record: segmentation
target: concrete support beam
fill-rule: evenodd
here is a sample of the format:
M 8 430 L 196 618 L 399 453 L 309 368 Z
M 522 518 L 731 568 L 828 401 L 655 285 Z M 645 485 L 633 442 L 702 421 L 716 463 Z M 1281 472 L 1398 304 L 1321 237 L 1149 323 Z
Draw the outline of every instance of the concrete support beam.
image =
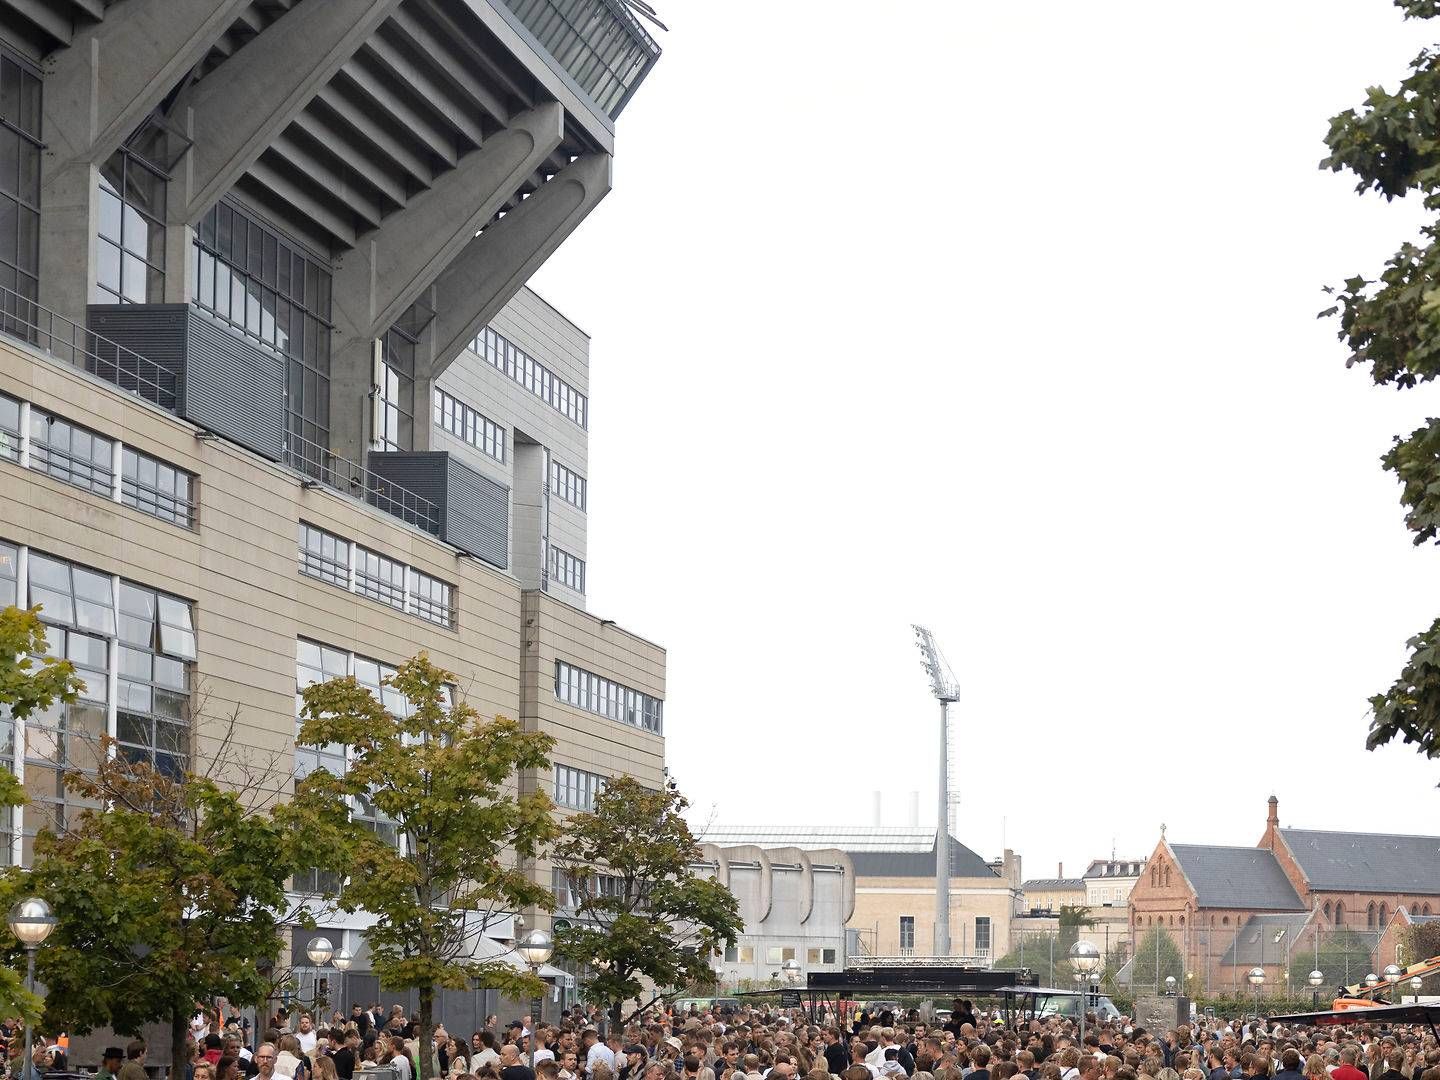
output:
M 426 378 L 432 380 L 454 360 L 611 189 L 611 155 L 599 152 L 578 158 L 505 216 L 474 237 L 435 281 L 434 363 Z
M 421 295 L 562 141 L 565 115 L 558 103 L 548 103 L 516 116 L 511 124 L 461 160 L 456 168 L 440 176 L 431 189 L 414 197 L 406 206 L 386 217 L 379 228 L 360 238 L 356 248 L 344 254 L 332 280 L 334 320 L 339 331 L 367 339 L 379 336 Z
M 125 140 L 191 70 L 251 0 L 125 0 L 112 6 L 107 18 L 78 32 L 67 49 L 58 50 L 46 59 L 44 109 L 47 173 L 41 184 L 48 190 L 53 177 L 70 166 L 104 161 Z
M 399 4 L 401 0 L 303 0 L 197 84 L 189 101 L 196 141 L 190 153 L 190 185 L 187 197 L 173 199 L 172 219 L 192 224 L 256 161 L 269 144 L 340 69 Z

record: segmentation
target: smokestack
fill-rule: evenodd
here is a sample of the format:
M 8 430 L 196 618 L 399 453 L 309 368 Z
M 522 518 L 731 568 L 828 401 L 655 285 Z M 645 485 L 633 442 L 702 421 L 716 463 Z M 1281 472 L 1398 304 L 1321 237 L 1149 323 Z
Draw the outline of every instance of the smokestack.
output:
M 873 824 L 878 827 L 882 824 L 882 793 L 879 789 L 873 791 Z
M 1063 862 L 1059 862 L 1057 869 L 1057 879 L 1064 879 L 1063 866 Z
M 920 798 L 918 790 L 912 790 L 909 794 L 910 799 L 909 808 L 909 825 L 913 827 L 918 827 L 920 823 Z

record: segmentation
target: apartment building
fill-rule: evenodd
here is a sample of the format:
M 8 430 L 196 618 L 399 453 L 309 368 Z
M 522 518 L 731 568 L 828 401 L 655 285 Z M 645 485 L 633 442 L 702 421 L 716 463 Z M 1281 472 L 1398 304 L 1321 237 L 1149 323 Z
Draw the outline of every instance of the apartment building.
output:
M 388 670 L 422 649 L 457 675 L 457 690 L 484 714 L 507 714 L 555 737 L 554 771 L 520 780 L 549 788 L 564 813 L 583 807 L 608 776 L 663 782 L 664 649 L 586 611 L 589 399 L 588 337 L 523 284 L 608 191 L 616 118 L 660 53 L 625 5 L 598 0 L 0 0 L 0 603 L 41 604 L 54 651 L 73 659 L 87 680 L 83 699 L 0 732 L 32 802 L 0 819 L 0 861 L 26 863 L 36 831 L 76 811 L 59 780 L 103 733 L 165 770 L 205 760 L 225 737 L 286 773 L 345 766 L 344 748 L 296 747 L 296 693 L 312 682 L 351 673 L 399 713 L 407 704 L 379 687 Z M 328 916 L 323 931 L 357 957 L 348 974 L 301 971 L 302 987 L 326 977 L 331 1001 L 377 997 L 359 915 Z M 442 1001 L 443 1018 L 462 1027 L 494 1002 L 466 993 Z M 492 940 L 514 934 L 510 920 L 486 930 Z M 378 832 L 388 823 L 362 805 Z

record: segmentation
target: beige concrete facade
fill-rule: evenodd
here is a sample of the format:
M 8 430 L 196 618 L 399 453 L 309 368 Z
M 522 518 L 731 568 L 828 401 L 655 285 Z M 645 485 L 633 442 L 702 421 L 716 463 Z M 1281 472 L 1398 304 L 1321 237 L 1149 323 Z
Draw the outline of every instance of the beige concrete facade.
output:
M 196 751 L 201 759 L 234 715 L 238 742 L 258 755 L 276 755 L 281 769 L 293 768 L 297 640 L 305 639 L 394 666 L 422 650 L 455 675 L 459 691 L 481 714 L 511 716 L 556 738 L 555 760 L 605 776 L 630 774 L 657 786 L 663 777 L 664 736 L 560 702 L 555 696 L 555 660 L 564 659 L 615 682 L 664 699 L 665 651 L 558 599 L 523 588 L 521 582 L 356 499 L 305 481 L 300 474 L 223 440 L 63 363 L 0 337 L 0 392 L 196 475 L 194 529 L 172 524 L 8 460 L 0 460 L 0 540 L 192 601 L 198 645 L 193 671 Z M 303 521 L 453 585 L 455 622 L 450 629 L 298 572 L 297 529 Z M 527 784 L 552 783 L 542 775 Z
M 873 952 L 878 956 L 934 955 L 935 889 L 933 881 L 913 878 L 864 878 L 857 878 L 855 912 L 850 925 L 859 930 L 866 945 L 873 939 Z M 990 961 L 1004 955 L 1010 948 L 1011 924 L 1021 894 L 1015 884 L 1000 878 L 952 878 L 950 896 L 950 938 L 952 955 Z M 913 949 L 901 944 L 901 919 L 913 919 L 914 933 Z M 990 940 L 989 949 L 982 947 L 987 926 Z

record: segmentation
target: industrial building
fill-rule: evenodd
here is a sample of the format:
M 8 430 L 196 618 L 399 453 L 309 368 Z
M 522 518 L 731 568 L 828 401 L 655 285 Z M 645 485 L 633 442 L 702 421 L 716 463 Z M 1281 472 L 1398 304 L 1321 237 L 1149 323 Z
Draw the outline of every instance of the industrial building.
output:
M 74 660 L 87 681 L 82 700 L 11 726 L 7 752 L 32 801 L 0 820 L 0 859 L 26 863 L 36 830 L 76 812 L 59 779 L 103 733 L 166 771 L 207 759 L 233 722 L 238 744 L 290 772 L 344 767 L 344 748 L 295 747 L 297 692 L 311 682 L 347 673 L 376 688 L 389 669 L 421 650 L 457 675 L 457 689 L 484 715 L 509 715 L 556 738 L 553 773 L 521 777 L 522 786 L 547 785 L 564 813 L 584 807 L 610 775 L 663 783 L 665 650 L 586 611 L 589 399 L 588 338 L 524 283 L 609 191 L 616 118 L 658 58 L 657 42 L 618 0 L 0 0 L 0 603 L 42 604 L 54 651 Z M 375 1000 L 360 915 L 332 917 L 322 929 L 358 957 L 349 974 L 328 973 L 331 1000 Z M 447 996 L 441 1017 L 464 1031 L 487 1002 L 475 994 Z

